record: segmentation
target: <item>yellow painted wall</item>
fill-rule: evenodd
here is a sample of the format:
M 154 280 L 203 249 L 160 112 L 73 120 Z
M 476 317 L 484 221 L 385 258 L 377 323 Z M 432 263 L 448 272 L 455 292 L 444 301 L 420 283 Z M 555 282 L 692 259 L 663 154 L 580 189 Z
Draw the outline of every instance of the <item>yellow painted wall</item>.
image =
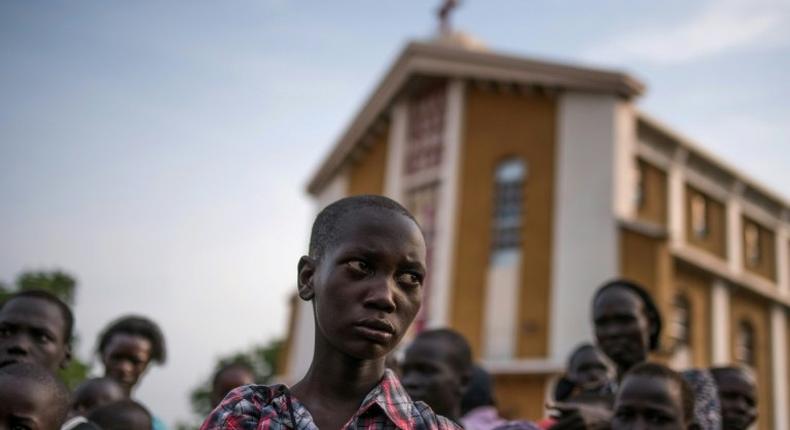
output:
M 665 172 L 659 168 L 652 165 L 643 160 L 639 159 L 637 167 L 639 169 L 642 179 L 642 189 L 643 195 L 640 204 L 637 205 L 637 217 L 642 220 L 663 226 L 665 226 L 667 221 L 667 203 L 668 199 L 667 188 L 667 176 Z
M 743 290 L 736 290 L 731 297 L 731 356 L 736 357 L 736 333 L 740 321 L 749 321 L 755 330 L 755 345 L 756 363 L 755 370 L 757 375 L 758 391 L 758 409 L 760 417 L 758 421 L 758 430 L 772 430 L 772 385 L 770 329 L 770 308 L 768 303 Z
M 373 194 L 382 194 L 384 190 L 384 182 L 386 171 L 388 136 L 388 125 L 383 131 L 377 134 L 371 146 L 365 150 L 359 159 L 351 163 L 349 170 L 349 174 L 348 195 Z
M 516 350 L 517 357 L 543 357 L 547 354 L 548 320 L 552 246 L 551 242 L 555 155 L 556 101 L 544 96 L 501 93 L 471 87 L 466 90 L 458 210 L 458 234 L 453 266 L 450 322 L 452 326 L 468 338 L 475 354 L 479 356 L 482 346 L 483 308 L 486 278 L 490 255 L 494 178 L 495 168 L 500 161 L 512 156 L 522 157 L 527 163 L 528 171 L 524 194 L 523 244 L 520 295 L 518 299 L 518 334 Z
M 697 248 L 708 252 L 725 259 L 727 250 L 727 238 L 726 215 L 725 206 L 720 202 L 692 187 L 687 185 L 685 194 L 686 232 L 686 236 L 688 244 Z M 699 236 L 693 232 L 691 202 L 694 195 L 700 195 L 704 197 L 707 204 L 707 211 L 708 233 L 704 236 Z
M 543 418 L 546 399 L 546 389 L 549 382 L 549 376 L 544 375 L 506 374 L 497 374 L 494 378 L 496 400 L 500 414 L 507 419 L 527 419 L 535 421 Z
M 743 244 L 743 255 L 744 267 L 750 272 L 764 277 L 772 281 L 776 281 L 776 269 L 775 236 L 774 232 L 768 229 L 750 218 L 743 216 L 743 232 L 742 236 Z M 747 262 L 746 235 L 746 224 L 753 224 L 759 227 L 760 261 L 756 266 L 752 266 Z
M 698 368 L 711 366 L 712 360 L 712 342 L 711 335 L 712 331 L 711 322 L 711 291 L 712 279 L 704 273 L 685 265 L 675 265 L 675 283 L 677 287 L 677 292 L 684 295 L 688 299 L 690 306 L 690 344 L 692 351 L 693 366 Z

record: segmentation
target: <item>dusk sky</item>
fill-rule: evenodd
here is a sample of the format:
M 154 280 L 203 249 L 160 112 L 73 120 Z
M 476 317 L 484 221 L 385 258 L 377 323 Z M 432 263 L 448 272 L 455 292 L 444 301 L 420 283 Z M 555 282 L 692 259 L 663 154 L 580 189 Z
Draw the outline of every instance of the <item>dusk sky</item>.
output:
M 151 369 L 137 396 L 170 424 L 189 418 L 188 392 L 208 375 L 216 357 L 284 335 L 288 295 L 295 289 L 297 259 L 306 251 L 307 233 L 314 209 L 304 190 L 306 181 L 408 39 L 429 39 L 436 32 L 435 10 L 440 1 L 190 1 L 17 1 L 0 1 L 0 243 L 0 279 L 10 283 L 22 270 L 62 268 L 80 280 L 76 309 L 80 358 L 91 359 L 97 332 L 110 320 L 126 312 L 142 313 L 158 321 L 165 331 L 171 356 L 165 367 Z M 519 55 L 626 70 L 645 82 L 648 90 L 638 106 L 783 196 L 790 196 L 790 0 L 725 0 L 713 1 L 465 0 L 452 19 L 455 27 L 483 41 L 489 48 Z

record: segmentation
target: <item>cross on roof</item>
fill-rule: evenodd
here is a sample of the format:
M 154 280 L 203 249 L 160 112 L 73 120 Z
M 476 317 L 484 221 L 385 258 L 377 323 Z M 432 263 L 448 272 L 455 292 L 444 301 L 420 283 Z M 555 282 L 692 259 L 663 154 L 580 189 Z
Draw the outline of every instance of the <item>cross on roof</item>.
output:
M 440 34 L 448 34 L 451 32 L 450 19 L 450 15 L 453 10 L 458 6 L 460 0 L 444 0 L 443 3 L 438 10 L 437 13 L 439 20 L 439 26 Z

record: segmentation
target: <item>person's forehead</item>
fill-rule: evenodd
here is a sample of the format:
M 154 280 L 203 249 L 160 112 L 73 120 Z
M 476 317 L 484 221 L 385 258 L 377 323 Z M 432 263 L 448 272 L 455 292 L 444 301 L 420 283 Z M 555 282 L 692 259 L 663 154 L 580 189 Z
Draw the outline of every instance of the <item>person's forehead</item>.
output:
M 404 362 L 417 360 L 428 361 L 437 361 L 446 362 L 449 356 L 454 352 L 448 341 L 437 337 L 427 338 L 421 338 L 417 337 L 405 351 Z
M 594 311 L 599 314 L 606 311 L 629 312 L 637 312 L 642 309 L 644 305 L 640 297 L 635 293 L 623 287 L 610 287 L 599 294 L 594 303 Z
M 717 379 L 717 383 L 721 389 L 722 388 L 742 391 L 747 392 L 747 391 L 751 392 L 755 391 L 756 386 L 755 381 L 744 371 L 734 370 L 722 372 L 722 373 Z
M 576 354 L 574 356 L 571 363 L 573 367 L 578 367 L 585 364 L 606 363 L 602 353 L 598 350 L 593 348 L 586 348 L 580 351 Z
M 247 369 L 237 367 L 224 370 L 217 379 L 219 384 L 234 383 L 240 381 L 250 381 L 254 379 L 254 374 Z
M 44 299 L 28 297 L 19 297 L 6 302 L 0 310 L 0 322 L 6 322 L 10 323 L 44 327 L 51 329 L 55 329 L 60 334 L 65 328 L 66 322 L 62 313 L 58 306 Z
M 367 208 L 356 211 L 347 213 L 340 217 L 335 228 L 336 232 L 335 239 L 336 244 L 343 243 L 355 234 L 364 237 L 371 234 L 379 236 L 402 236 L 407 235 L 409 239 L 416 239 L 417 236 L 422 239 L 420 231 L 417 225 L 414 221 L 402 214 L 390 210 L 380 209 Z M 354 237 L 353 240 L 359 240 L 359 237 Z
M 669 406 L 682 408 L 682 399 L 681 390 L 676 382 L 664 377 L 654 376 L 632 375 L 634 376 L 627 376 L 618 394 L 618 399 L 624 401 L 638 400 L 659 406 Z
M 132 353 L 148 353 L 152 348 L 152 343 L 148 338 L 141 335 L 123 332 L 119 332 L 112 335 L 108 342 L 107 347 L 108 351 Z

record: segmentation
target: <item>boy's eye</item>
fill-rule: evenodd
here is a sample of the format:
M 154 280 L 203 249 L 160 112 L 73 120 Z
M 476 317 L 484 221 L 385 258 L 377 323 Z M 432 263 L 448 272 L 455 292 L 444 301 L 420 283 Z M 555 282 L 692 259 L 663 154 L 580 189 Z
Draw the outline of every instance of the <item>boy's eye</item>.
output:
M 420 276 L 414 273 L 405 272 L 407 273 L 401 273 L 397 278 L 397 283 L 405 284 L 411 286 L 418 286 L 421 284 L 422 280 Z
M 346 263 L 349 267 L 355 271 L 363 273 L 367 273 L 371 270 L 370 269 L 369 265 L 365 262 L 360 260 L 351 260 Z

